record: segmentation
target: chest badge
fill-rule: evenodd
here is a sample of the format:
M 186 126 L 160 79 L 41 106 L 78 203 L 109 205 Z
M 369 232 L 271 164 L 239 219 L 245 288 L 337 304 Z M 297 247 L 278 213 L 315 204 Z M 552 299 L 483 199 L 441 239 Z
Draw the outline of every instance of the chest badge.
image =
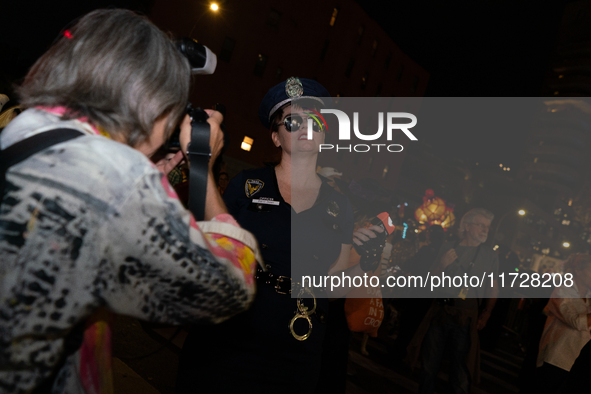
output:
M 337 217 L 338 216 L 340 212 L 340 208 L 338 204 L 334 200 L 330 200 L 327 204 L 327 213 L 333 217 Z
M 256 179 L 248 179 L 245 184 L 245 191 L 246 195 L 250 198 L 251 197 L 257 193 L 263 188 L 264 184 L 265 183 L 260 180 Z

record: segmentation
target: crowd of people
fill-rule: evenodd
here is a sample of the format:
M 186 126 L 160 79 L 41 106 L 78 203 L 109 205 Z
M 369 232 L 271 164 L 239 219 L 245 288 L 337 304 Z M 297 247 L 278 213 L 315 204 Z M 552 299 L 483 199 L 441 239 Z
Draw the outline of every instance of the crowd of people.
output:
M 210 155 L 205 184 L 204 220 L 197 222 L 168 180 L 181 163 L 188 161 L 193 121 L 186 113 L 190 84 L 190 65 L 168 37 L 145 18 L 125 10 L 96 10 L 79 19 L 33 66 L 18 89 L 18 104 L 0 113 L 0 197 L 0 391 L 12 393 L 113 393 L 110 346 L 112 313 L 121 314 L 152 322 L 190 326 L 183 348 L 176 383 L 176 393 L 219 392 L 345 392 L 351 306 L 346 304 L 347 290 L 309 289 L 295 279 L 300 271 L 317 275 L 389 275 L 387 260 L 392 251 L 391 239 L 376 244 L 373 240 L 386 239 L 385 229 L 368 221 L 379 213 L 378 204 L 364 204 L 360 189 L 376 186 L 360 180 L 352 189 L 339 181 L 343 174 L 331 168 L 317 169 L 318 148 L 325 140 L 326 126 L 314 114 L 331 105 L 329 92 L 315 80 L 293 77 L 270 88 L 260 103 L 259 117 L 281 155 L 277 165 L 242 172 L 232 179 L 224 172 L 214 175 L 214 164 L 223 147 L 222 114 L 207 109 Z M 452 393 L 469 393 L 472 384 L 479 382 L 479 331 L 486 327 L 498 297 L 496 285 L 488 289 L 461 289 L 472 294 L 440 293 L 429 299 L 409 300 L 398 340 L 410 366 L 421 368 L 419 392 L 432 394 L 446 351 L 450 359 L 449 382 Z M 555 393 L 573 386 L 589 360 L 590 324 L 591 256 L 573 255 L 565 267 L 574 277 L 574 287 L 558 287 L 546 307 L 548 317 L 539 346 L 537 392 Z M 457 241 L 444 242 L 443 228 L 435 226 L 428 231 L 430 242 L 398 270 L 397 275 L 438 273 L 479 275 L 499 272 L 498 254 L 485 246 L 493 215 L 483 208 L 470 209 L 461 219 Z M 180 151 L 158 160 L 156 153 L 180 126 Z M 7 96 L 0 96 L 2 106 L 9 102 Z

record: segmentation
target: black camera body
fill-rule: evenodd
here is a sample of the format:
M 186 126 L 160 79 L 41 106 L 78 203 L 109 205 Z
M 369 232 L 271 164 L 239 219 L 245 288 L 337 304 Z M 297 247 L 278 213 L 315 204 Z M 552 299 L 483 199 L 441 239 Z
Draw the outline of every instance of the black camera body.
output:
M 174 44 L 181 54 L 187 58 L 191 67 L 191 73 L 197 75 L 205 75 L 214 73 L 217 63 L 217 58 L 215 54 L 205 46 L 190 38 L 187 37 L 174 40 Z M 186 112 L 193 122 L 202 123 L 206 123 L 209 116 L 203 109 L 193 107 L 189 101 L 186 107 Z M 166 150 L 174 152 L 180 150 L 180 128 L 177 128 L 166 143 Z M 212 108 L 225 116 L 225 106 L 221 104 L 217 104 Z M 224 147 L 228 147 L 228 136 L 222 123 L 222 130 L 224 134 Z

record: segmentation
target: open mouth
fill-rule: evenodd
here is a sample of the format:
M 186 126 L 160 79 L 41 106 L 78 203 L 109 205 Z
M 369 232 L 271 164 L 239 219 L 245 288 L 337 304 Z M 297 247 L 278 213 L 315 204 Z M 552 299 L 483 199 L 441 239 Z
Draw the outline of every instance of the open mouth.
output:
M 307 133 L 303 133 L 305 134 L 300 135 L 298 139 L 299 140 L 308 140 L 307 135 Z

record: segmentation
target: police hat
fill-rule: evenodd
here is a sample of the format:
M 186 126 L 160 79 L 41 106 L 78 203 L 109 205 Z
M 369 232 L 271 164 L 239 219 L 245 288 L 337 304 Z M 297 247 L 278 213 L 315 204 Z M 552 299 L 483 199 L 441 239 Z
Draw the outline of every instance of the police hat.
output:
M 325 98 L 329 98 L 330 94 L 321 84 L 314 80 L 294 77 L 290 77 L 284 82 L 279 83 L 268 91 L 262 101 L 259 107 L 259 117 L 265 128 L 270 129 L 270 118 L 276 110 L 295 99 L 306 98 L 316 100 L 323 105 L 326 106 L 330 104 Z

